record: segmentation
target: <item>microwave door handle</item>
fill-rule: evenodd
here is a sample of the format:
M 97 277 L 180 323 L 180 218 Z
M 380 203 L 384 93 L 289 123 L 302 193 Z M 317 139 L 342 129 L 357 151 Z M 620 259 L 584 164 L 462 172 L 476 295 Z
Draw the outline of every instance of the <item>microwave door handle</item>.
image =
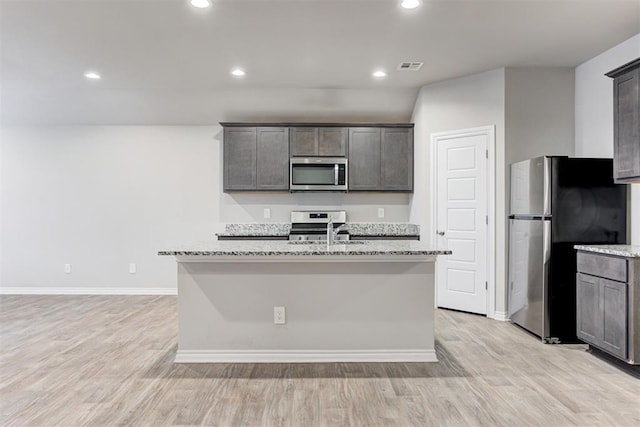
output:
M 334 185 L 336 185 L 337 186 L 339 182 L 339 166 L 340 165 L 336 164 L 334 166 Z

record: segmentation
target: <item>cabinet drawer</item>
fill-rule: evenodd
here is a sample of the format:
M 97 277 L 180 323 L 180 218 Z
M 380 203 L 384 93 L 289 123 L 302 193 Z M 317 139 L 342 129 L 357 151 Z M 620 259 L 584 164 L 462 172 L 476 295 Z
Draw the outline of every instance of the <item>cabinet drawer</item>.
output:
M 627 260 L 624 258 L 610 256 L 583 252 L 578 252 L 577 257 L 577 268 L 578 272 L 626 283 L 628 281 Z

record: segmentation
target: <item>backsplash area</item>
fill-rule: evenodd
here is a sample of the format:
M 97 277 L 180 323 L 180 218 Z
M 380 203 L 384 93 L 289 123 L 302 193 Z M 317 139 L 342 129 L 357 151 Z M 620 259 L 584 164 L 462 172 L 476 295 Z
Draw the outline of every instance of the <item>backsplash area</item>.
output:
M 289 193 L 273 192 L 275 193 L 225 193 L 221 196 L 220 213 L 220 223 L 289 223 L 291 210 L 346 210 L 348 222 L 387 223 L 385 222 L 405 223 L 409 221 L 411 194 L 401 193 L 396 194 L 379 193 Z M 379 217 L 379 213 L 384 213 L 383 217 Z

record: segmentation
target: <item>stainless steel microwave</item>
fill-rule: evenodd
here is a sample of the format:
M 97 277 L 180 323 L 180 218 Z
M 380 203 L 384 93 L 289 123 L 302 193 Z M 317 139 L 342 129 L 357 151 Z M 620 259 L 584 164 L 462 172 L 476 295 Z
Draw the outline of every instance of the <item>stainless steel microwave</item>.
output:
M 312 157 L 302 158 L 290 158 L 290 191 L 329 191 L 346 192 L 348 187 L 348 160 L 344 158 L 318 157 Z

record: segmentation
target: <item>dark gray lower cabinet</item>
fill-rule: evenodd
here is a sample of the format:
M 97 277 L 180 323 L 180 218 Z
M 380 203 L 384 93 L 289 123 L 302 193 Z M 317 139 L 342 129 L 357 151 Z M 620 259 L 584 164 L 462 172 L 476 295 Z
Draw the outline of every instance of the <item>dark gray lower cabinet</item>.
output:
M 577 274 L 577 334 L 578 338 L 590 343 L 596 344 L 600 342 L 602 334 L 601 332 L 602 314 L 600 307 L 601 294 L 600 285 L 600 279 L 596 277 L 583 274 Z
M 229 127 L 224 129 L 223 154 L 224 158 L 223 163 L 224 172 L 223 185 L 224 191 L 277 190 L 289 190 L 289 129 L 285 127 Z
M 577 258 L 576 300 L 577 306 L 577 334 L 578 338 L 595 347 L 632 364 L 640 364 L 640 258 L 630 258 L 582 251 L 578 251 Z
M 577 279 L 577 337 L 622 359 L 627 359 L 627 284 L 579 273 Z

